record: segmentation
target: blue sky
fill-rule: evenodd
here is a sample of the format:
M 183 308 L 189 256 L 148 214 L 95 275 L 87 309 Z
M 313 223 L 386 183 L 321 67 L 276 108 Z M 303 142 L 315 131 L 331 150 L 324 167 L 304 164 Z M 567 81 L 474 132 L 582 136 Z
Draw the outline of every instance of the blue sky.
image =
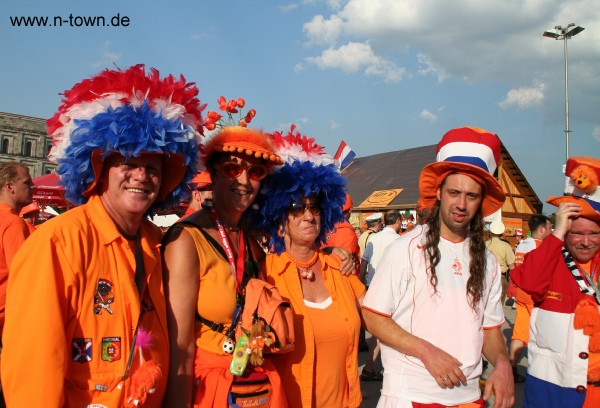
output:
M 163 74 L 182 74 L 200 88 L 199 100 L 216 110 L 218 97 L 243 98 L 258 112 L 253 125 L 268 130 L 287 130 L 292 122 L 334 154 L 342 138 L 361 156 L 437 143 L 446 130 L 465 125 L 481 127 L 497 133 L 542 201 L 562 191 L 564 180 L 560 170 L 565 159 L 565 95 L 563 42 L 542 37 L 543 32 L 572 22 L 586 29 L 568 42 L 571 155 L 600 155 L 600 9 L 596 0 L 504 0 L 378 0 L 230 1 L 36 0 L 6 1 L 0 12 L 0 111 L 49 118 L 59 105 L 59 92 L 107 67 L 125 67 L 140 63 L 156 68 Z M 128 27 L 12 27 L 10 17 L 104 16 L 107 21 L 116 15 L 129 17 Z M 547 204 L 544 211 L 554 211 Z

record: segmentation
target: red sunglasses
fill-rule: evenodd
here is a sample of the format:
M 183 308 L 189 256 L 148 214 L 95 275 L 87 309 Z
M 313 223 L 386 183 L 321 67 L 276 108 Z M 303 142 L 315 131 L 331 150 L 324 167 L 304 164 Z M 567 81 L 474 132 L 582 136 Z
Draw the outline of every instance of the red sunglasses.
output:
M 224 162 L 226 163 L 219 164 L 215 166 L 219 171 L 222 175 L 230 179 L 236 179 L 242 175 L 244 169 L 247 173 L 248 178 L 255 181 L 259 181 L 265 178 L 267 174 L 267 170 L 266 166 L 260 164 L 250 165 L 237 163 L 233 162 Z

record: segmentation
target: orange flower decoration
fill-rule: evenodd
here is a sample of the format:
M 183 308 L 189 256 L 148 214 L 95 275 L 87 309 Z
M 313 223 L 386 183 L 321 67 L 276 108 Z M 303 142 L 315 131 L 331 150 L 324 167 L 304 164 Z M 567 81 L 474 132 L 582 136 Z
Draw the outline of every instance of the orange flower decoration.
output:
M 208 130 L 213 130 L 218 127 L 223 128 L 227 126 L 237 126 L 246 127 L 252 121 L 256 114 L 256 109 L 250 109 L 244 117 L 239 110 L 246 105 L 245 99 L 240 97 L 236 99 L 227 100 L 223 95 L 217 101 L 220 110 L 226 114 L 222 115 L 215 111 L 208 111 L 205 121 L 203 126 Z M 239 114 L 238 118 L 234 118 L 233 114 Z

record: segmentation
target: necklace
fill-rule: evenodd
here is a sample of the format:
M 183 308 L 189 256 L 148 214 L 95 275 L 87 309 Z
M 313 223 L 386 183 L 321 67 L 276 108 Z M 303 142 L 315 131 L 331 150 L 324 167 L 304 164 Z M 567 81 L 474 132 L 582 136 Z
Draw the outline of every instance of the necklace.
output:
M 294 258 L 287 252 L 286 253 L 291 262 L 295 264 L 300 274 L 301 278 L 305 279 L 312 280 L 314 276 L 314 271 L 313 273 L 312 268 L 318 260 L 318 251 L 315 251 L 313 255 L 309 261 L 305 262 L 300 261 Z

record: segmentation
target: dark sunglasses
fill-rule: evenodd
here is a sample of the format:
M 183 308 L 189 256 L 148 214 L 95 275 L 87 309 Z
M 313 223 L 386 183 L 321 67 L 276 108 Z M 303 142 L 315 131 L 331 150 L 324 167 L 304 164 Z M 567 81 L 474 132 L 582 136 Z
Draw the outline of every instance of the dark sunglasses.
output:
M 220 173 L 224 176 L 230 179 L 236 179 L 241 176 L 244 170 L 246 170 L 248 178 L 255 181 L 259 181 L 265 178 L 267 174 L 267 170 L 266 166 L 260 164 L 250 165 L 237 163 L 233 162 L 226 162 L 216 166 Z
M 320 204 L 316 203 L 312 204 L 308 203 L 303 203 L 295 202 L 290 206 L 289 214 L 295 217 L 299 217 L 303 215 L 308 209 L 313 216 L 318 216 L 321 212 L 321 208 Z

